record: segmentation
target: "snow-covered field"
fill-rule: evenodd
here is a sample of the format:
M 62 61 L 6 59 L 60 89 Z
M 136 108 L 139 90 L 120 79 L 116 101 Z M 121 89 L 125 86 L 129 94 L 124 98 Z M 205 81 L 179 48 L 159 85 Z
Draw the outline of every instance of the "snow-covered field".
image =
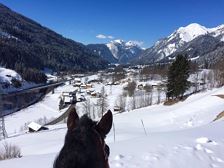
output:
M 224 167 L 224 136 L 223 132 L 224 124 L 223 119 L 213 122 L 217 115 L 224 110 L 224 100 L 214 95 L 224 94 L 224 88 L 219 88 L 196 94 L 189 97 L 184 102 L 180 102 L 172 106 L 155 105 L 119 114 L 114 114 L 114 123 L 116 132 L 114 141 L 114 133 L 112 128 L 106 140 L 111 149 L 110 164 L 111 168 L 121 167 L 126 168 L 211 168 L 220 168 Z M 28 168 L 47 168 L 52 167 L 53 161 L 63 144 L 66 131 L 66 125 L 62 124 L 51 126 L 49 130 L 36 133 L 20 133 L 14 134 L 25 122 L 32 121 L 44 116 L 48 118 L 55 117 L 61 114 L 58 110 L 59 97 L 62 91 L 74 89 L 71 85 L 66 85 L 55 90 L 55 94 L 49 93 L 42 102 L 38 103 L 11 116 L 6 117 L 6 129 L 10 136 L 6 141 L 10 143 L 18 145 L 21 149 L 23 157 L 19 159 L 13 159 L 4 161 L 0 161 L 0 168 L 15 168 L 19 167 Z M 119 86 L 115 86 L 109 96 L 109 103 L 112 104 L 120 90 Z M 96 86 L 96 89 L 100 90 L 101 86 Z M 110 93 L 109 85 L 107 91 Z M 146 132 L 144 131 L 143 124 L 144 124 Z M 1 145 L 5 141 L 0 141 Z

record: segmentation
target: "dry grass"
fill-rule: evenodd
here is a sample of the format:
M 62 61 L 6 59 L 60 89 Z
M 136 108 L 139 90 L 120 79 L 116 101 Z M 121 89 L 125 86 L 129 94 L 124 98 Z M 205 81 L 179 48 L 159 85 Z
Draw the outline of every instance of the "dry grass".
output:
M 21 154 L 21 150 L 18 146 L 9 144 L 7 143 L 5 143 L 4 142 L 3 147 L 4 148 L 0 149 L 0 160 L 12 159 L 13 158 L 18 158 L 22 157 Z
M 169 106 L 173 105 L 179 102 L 180 100 L 175 99 L 177 100 L 173 100 L 169 99 L 171 100 L 166 100 L 164 103 L 164 105 Z
M 181 99 L 170 99 L 165 101 L 164 104 L 164 105 L 169 106 L 173 105 L 179 102 L 185 101 L 187 98 L 187 96 L 186 96 Z
M 224 118 L 224 111 L 219 114 L 217 116 L 213 121 L 216 121 L 222 118 Z
M 224 99 L 224 95 L 214 95 L 220 98 Z

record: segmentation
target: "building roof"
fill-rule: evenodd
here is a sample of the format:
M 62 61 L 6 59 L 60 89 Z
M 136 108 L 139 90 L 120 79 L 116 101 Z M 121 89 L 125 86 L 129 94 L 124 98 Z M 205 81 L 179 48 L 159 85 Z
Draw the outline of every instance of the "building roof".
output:
M 38 131 L 42 126 L 34 122 L 32 122 L 27 126 L 30 128 L 34 130 L 34 131 Z

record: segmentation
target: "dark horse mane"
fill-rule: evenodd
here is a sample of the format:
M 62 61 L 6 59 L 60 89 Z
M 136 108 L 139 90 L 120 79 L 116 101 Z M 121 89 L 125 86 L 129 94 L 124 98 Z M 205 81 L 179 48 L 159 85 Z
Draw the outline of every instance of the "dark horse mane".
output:
M 72 129 L 68 129 L 65 139 L 64 145 L 56 159 L 54 163 L 54 168 L 107 168 L 103 162 L 102 161 L 102 157 L 97 154 L 100 150 L 99 149 L 99 145 L 96 145 L 98 140 L 103 140 L 105 136 L 97 127 L 98 122 L 92 121 L 87 115 L 83 115 L 80 119 L 76 120 L 75 124 Z M 68 127 L 74 123 L 67 123 Z M 68 122 L 71 122 L 71 119 L 68 119 Z

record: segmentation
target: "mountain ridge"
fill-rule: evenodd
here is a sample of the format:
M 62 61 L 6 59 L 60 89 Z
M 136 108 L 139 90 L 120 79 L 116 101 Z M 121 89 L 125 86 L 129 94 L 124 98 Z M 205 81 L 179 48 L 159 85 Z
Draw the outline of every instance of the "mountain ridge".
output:
M 213 47 L 212 49 L 209 45 L 204 45 L 204 48 L 202 48 L 198 45 L 196 40 L 194 39 L 202 39 L 198 41 L 202 41 L 203 38 L 206 38 L 207 41 L 209 35 L 211 40 L 218 41 L 219 45 L 223 46 L 224 34 L 224 25 L 220 25 L 214 28 L 207 28 L 196 23 L 191 23 L 193 24 L 190 24 L 185 27 L 181 27 L 176 30 L 170 35 L 158 41 L 151 47 L 145 50 L 134 62 L 137 63 L 147 63 L 160 62 L 166 60 L 165 62 L 169 60 L 169 59 L 173 59 L 177 54 L 182 53 L 189 55 L 190 54 L 189 58 L 197 57 L 197 56 L 201 57 L 208 58 L 209 52 L 214 52 Z M 202 51 L 200 50 L 207 50 L 207 53 L 203 53 L 203 55 L 197 55 L 197 53 L 201 53 Z M 192 46 L 194 50 L 193 55 L 192 53 Z M 208 50 L 208 48 L 211 48 L 211 50 Z
M 118 39 L 116 40 L 110 41 L 109 43 L 103 44 L 90 44 L 86 46 L 94 52 L 97 53 L 102 57 L 109 61 L 111 63 L 117 63 L 126 64 L 130 62 L 132 60 L 138 57 L 143 50 L 137 42 L 133 41 L 129 41 L 125 42 L 124 40 Z
M 49 68 L 55 71 L 90 71 L 95 70 L 102 69 L 107 67 L 108 62 L 103 59 L 89 50 L 85 45 L 67 38 L 66 38 L 59 34 L 24 16 L 13 11 L 9 8 L 2 4 L 0 4 L 0 46 L 1 50 L 0 51 L 0 64 L 6 68 L 15 69 L 18 65 L 25 67 L 39 69 Z

